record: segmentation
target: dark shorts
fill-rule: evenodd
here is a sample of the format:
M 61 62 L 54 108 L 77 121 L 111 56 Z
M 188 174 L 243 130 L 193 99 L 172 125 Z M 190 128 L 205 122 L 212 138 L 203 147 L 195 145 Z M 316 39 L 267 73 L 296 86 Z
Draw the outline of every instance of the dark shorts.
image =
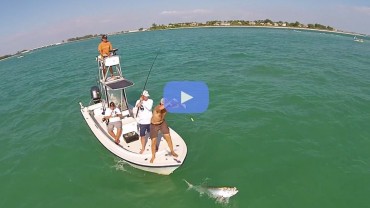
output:
M 150 137 L 152 138 L 156 138 L 158 135 L 158 131 L 160 130 L 162 134 L 169 134 L 169 129 L 167 125 L 166 121 L 164 121 L 160 124 L 150 124 Z
M 139 124 L 140 132 L 140 136 L 142 136 L 140 137 L 145 136 L 146 132 L 148 132 L 149 134 L 150 130 L 150 124 Z

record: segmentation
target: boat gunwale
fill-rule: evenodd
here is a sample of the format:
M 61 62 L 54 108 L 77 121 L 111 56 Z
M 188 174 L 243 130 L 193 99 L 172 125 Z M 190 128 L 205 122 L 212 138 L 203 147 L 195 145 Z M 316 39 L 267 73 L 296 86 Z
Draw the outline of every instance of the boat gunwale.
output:
M 108 149 L 103 143 L 95 134 L 93 130 L 90 127 L 90 129 L 94 134 L 97 139 L 101 145 L 102 145 L 107 149 L 114 155 L 125 161 L 134 165 L 135 165 L 148 168 L 154 168 L 158 169 L 170 167 L 180 167 L 184 162 L 186 158 L 187 154 L 185 154 L 185 156 L 181 162 L 181 163 L 170 165 L 157 165 L 153 164 L 153 166 L 137 163 L 123 158 L 119 155 Z M 102 132 L 103 132 L 104 136 L 108 137 L 108 139 L 112 142 L 114 142 L 107 134 L 105 130 L 101 128 L 101 127 L 97 122 L 96 118 L 89 113 L 94 110 L 87 110 L 87 107 L 85 107 L 88 112 L 86 112 L 87 115 L 92 119 L 95 126 Z M 133 152 L 127 149 L 120 145 L 118 146 L 125 151 L 127 151 L 134 154 L 138 154 L 135 152 Z M 82 108 L 81 111 L 81 112 L 83 116 L 85 112 L 84 111 Z M 89 127 L 91 126 L 87 123 Z

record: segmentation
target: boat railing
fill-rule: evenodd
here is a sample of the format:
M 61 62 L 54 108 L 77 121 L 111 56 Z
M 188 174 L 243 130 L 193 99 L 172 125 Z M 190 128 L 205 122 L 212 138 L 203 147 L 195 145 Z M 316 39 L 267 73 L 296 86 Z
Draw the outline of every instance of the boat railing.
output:
M 113 49 L 111 52 L 110 56 L 106 57 L 103 57 L 100 55 L 96 57 L 99 73 L 99 81 L 100 79 L 103 83 L 112 81 L 118 78 L 118 79 L 123 78 L 123 76 L 120 64 L 120 59 L 119 55 L 115 54 L 118 49 Z M 110 72 L 111 69 L 113 72 L 113 74 L 110 78 L 108 75 Z M 106 68 L 105 69 L 105 70 L 102 69 Z

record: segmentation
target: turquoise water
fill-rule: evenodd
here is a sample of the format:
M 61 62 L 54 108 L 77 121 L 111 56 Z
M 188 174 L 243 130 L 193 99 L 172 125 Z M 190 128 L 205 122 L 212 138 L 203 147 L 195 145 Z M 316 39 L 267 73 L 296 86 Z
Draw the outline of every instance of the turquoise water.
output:
M 29 53 L 22 58 L 12 58 L 0 62 L 0 101 L 1 124 L 0 129 L 0 207 L 231 207 L 282 207 L 326 207 L 368 207 L 370 203 L 370 129 L 370 40 L 357 44 L 351 36 L 292 30 L 245 28 L 205 28 L 134 33 L 108 37 L 115 48 L 119 48 L 124 74 L 136 84 L 128 90 L 128 98 L 131 104 L 139 96 L 149 69 L 158 51 L 159 55 L 153 67 L 147 87 L 154 101 L 159 102 L 165 82 L 177 80 L 199 80 L 207 82 L 210 92 L 210 105 L 206 113 L 193 115 L 175 114 L 168 115 L 168 122 L 184 139 L 188 146 L 188 155 L 184 164 L 170 176 L 162 176 L 137 170 L 120 161 L 99 143 L 81 116 L 78 102 L 88 103 L 90 97 L 89 90 L 95 83 L 97 69 L 95 59 L 99 39 L 94 39 L 52 47 Z M 188 189 L 183 179 L 197 185 L 205 183 L 211 186 L 236 186 L 240 192 L 230 199 L 229 204 L 217 204 L 215 200 Z

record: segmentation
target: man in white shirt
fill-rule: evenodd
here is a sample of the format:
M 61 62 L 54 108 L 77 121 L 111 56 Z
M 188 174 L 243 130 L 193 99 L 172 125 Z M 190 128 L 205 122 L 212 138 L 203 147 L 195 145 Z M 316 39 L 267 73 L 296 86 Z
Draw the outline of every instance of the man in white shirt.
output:
M 120 142 L 120 137 L 122 133 L 122 127 L 121 116 L 122 114 L 118 107 L 117 109 L 114 102 L 112 102 L 109 104 L 109 108 L 105 110 L 105 116 L 103 117 L 103 121 L 110 119 L 107 127 L 108 128 L 108 132 L 114 139 L 116 144 L 119 144 Z M 115 135 L 113 130 L 115 126 L 117 129 L 117 135 L 116 133 Z
M 142 147 L 140 154 L 144 152 L 146 144 L 145 134 L 150 132 L 150 127 L 152 115 L 153 100 L 149 98 L 149 94 L 147 90 L 144 90 L 139 100 L 137 100 L 135 105 L 138 109 L 137 120 L 139 124 L 141 141 Z

